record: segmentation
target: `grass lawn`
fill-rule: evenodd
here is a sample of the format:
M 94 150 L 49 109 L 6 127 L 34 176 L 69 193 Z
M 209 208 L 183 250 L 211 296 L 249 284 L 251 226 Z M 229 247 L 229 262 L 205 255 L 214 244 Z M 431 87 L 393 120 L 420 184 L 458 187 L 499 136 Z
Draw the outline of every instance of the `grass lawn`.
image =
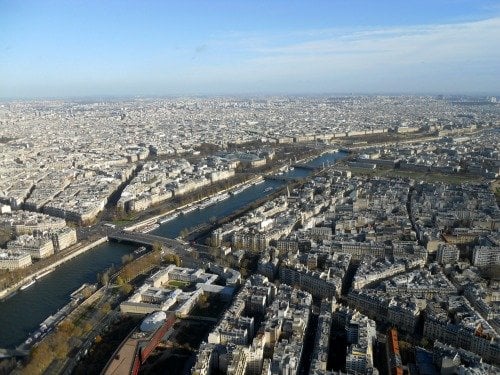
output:
M 349 168 L 353 175 L 372 176 L 372 177 L 405 178 L 410 178 L 417 181 L 423 181 L 431 183 L 436 182 L 441 182 L 449 184 L 473 183 L 482 181 L 482 177 L 467 175 L 456 175 L 431 172 L 405 171 L 394 169 L 384 169 L 380 168 L 376 170 L 359 168 Z
M 179 281 L 175 280 L 172 280 L 168 282 L 168 286 L 172 286 L 174 287 L 181 288 L 189 286 L 191 284 L 188 282 Z
M 116 219 L 112 221 L 116 226 L 121 227 L 130 224 L 133 220 L 134 222 L 135 218 L 131 218 L 129 219 Z

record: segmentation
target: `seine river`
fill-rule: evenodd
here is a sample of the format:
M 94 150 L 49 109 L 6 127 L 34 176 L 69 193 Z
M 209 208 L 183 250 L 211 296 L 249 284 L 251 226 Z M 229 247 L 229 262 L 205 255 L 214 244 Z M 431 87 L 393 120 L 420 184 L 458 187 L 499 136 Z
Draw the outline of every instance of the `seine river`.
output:
M 37 330 L 40 324 L 49 316 L 55 313 L 70 301 L 69 296 L 84 283 L 93 283 L 97 281 L 97 274 L 114 264 L 119 266 L 123 255 L 131 253 L 136 247 L 115 243 L 105 243 L 59 266 L 51 273 L 38 280 L 34 285 L 16 294 L 0 303 L 0 348 L 12 348 L 22 343 L 29 334 Z M 277 181 L 267 181 L 251 186 L 241 192 L 205 209 L 193 211 L 185 215 L 181 215 L 157 228 L 152 233 L 163 236 L 174 238 L 178 236 L 182 229 L 196 226 L 207 222 L 212 218 L 220 218 L 226 216 L 261 197 L 272 192 L 285 183 Z M 313 160 L 307 164 L 315 167 L 331 163 L 346 156 L 345 152 L 324 155 Z M 296 168 L 283 176 L 296 177 L 304 177 L 310 174 L 311 170 Z

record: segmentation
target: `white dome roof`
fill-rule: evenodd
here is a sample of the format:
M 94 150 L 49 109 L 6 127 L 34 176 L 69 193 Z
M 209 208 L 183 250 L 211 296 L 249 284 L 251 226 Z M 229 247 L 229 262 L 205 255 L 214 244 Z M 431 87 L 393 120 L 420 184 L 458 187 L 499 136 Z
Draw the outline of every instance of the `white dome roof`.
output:
M 153 313 L 144 319 L 140 326 L 140 330 L 144 332 L 152 332 L 159 328 L 164 322 L 166 319 L 166 313 L 162 311 L 157 312 Z

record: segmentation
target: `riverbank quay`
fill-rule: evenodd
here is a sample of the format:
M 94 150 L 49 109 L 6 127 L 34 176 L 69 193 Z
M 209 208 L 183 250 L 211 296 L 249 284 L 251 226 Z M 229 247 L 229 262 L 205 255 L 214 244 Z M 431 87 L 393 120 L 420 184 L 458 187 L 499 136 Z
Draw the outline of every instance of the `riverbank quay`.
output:
M 74 249 L 62 258 L 39 270 L 27 276 L 15 284 L 1 291 L 0 292 L 0 301 L 7 299 L 14 293 L 15 293 L 24 285 L 32 281 L 37 279 L 37 277 L 43 277 L 46 273 L 50 272 L 60 265 L 80 255 L 93 248 L 107 242 L 107 237 L 103 237 L 86 245 L 81 244 L 77 244 Z
M 197 206 L 207 199 L 214 198 L 230 192 L 241 187 L 254 184 L 263 180 L 263 176 L 257 176 L 243 182 L 219 191 L 216 193 L 202 198 L 184 205 L 175 208 L 162 213 L 143 220 L 128 226 L 124 227 L 123 230 L 128 231 L 134 231 L 143 229 L 155 224 L 159 223 L 162 219 L 168 216 L 176 214 L 181 214 L 183 210 L 193 209 L 193 210 L 197 208 Z

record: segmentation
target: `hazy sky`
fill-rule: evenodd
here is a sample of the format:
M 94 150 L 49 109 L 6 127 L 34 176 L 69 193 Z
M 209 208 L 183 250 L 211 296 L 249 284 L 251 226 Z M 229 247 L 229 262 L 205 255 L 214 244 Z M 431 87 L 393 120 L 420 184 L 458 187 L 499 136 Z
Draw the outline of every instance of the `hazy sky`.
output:
M 258 94 L 343 93 L 500 93 L 500 1 L 464 0 L 374 0 L 280 1 L 264 0 L 137 1 L 85 0 L 78 1 L 20 0 L 0 0 L 0 97 L 50 97 L 106 95 Z

